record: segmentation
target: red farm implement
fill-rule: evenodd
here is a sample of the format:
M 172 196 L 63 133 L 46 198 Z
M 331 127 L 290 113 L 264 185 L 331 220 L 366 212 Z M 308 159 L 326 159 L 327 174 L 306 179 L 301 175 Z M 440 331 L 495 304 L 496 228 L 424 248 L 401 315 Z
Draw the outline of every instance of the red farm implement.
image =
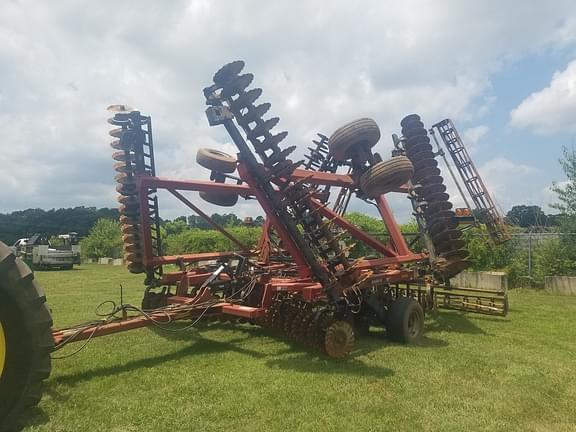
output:
M 355 339 L 375 327 L 384 327 L 390 340 L 405 343 L 417 343 L 424 330 L 424 313 L 430 309 L 445 308 L 495 315 L 507 314 L 507 293 L 454 287 L 449 280 L 470 265 L 462 230 L 476 223 L 485 223 L 496 242 L 506 237 L 499 215 L 451 122 L 435 124 L 474 203 L 475 210 L 454 211 L 436 158 L 445 154 L 439 147 L 434 151 L 428 132 L 418 115 L 409 115 L 401 121 L 401 135 L 393 135 L 393 152 L 388 160 L 372 150 L 380 139 L 380 129 L 372 119 L 363 118 L 347 124 L 328 137 L 320 134 L 298 163 L 288 158 L 297 148 L 284 145 L 287 132 L 272 132 L 280 119 L 263 117 L 271 107 L 268 103 L 256 104 L 263 90 L 250 87 L 254 76 L 242 72 L 243 61 L 227 64 L 215 74 L 213 84 L 204 89 L 210 126 L 224 126 L 238 150 L 235 158 L 216 150 L 200 149 L 196 162 L 211 171 L 210 180 L 182 180 L 156 176 L 150 118 L 123 105 L 110 106 L 116 179 L 125 258 L 129 271 L 145 275 L 145 291 L 141 308 L 122 304 L 106 318 L 65 329 L 51 330 L 51 320 L 42 291 L 33 280 L 33 273 L 5 247 L 0 244 L 0 371 L 2 375 L 0 417 L 13 417 L 21 407 L 39 402 L 41 383 L 50 373 L 50 353 L 71 343 L 151 325 L 161 326 L 177 320 L 205 320 L 218 319 L 249 321 L 334 357 L 344 357 L 353 350 Z M 164 189 L 234 243 L 234 251 L 165 255 L 160 232 L 158 193 Z M 189 193 L 197 191 L 203 200 L 222 206 L 234 206 L 240 198 L 258 202 L 266 216 L 258 246 L 251 249 L 204 213 Z M 388 231 L 385 241 L 362 231 L 346 219 L 346 212 L 353 197 L 375 205 Z M 399 229 L 386 197 L 397 193 L 409 198 L 418 227 L 417 237 L 409 243 Z M 366 256 L 354 256 L 353 244 L 362 244 L 372 252 Z M 417 241 L 421 246 L 418 252 L 412 250 Z

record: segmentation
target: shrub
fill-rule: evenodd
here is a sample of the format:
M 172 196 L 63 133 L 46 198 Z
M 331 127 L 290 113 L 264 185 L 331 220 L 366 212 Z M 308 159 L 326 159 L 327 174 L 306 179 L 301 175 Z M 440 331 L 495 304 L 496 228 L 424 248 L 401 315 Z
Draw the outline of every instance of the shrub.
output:
M 122 256 L 122 242 L 121 231 L 119 222 L 109 219 L 99 219 L 91 229 L 88 236 L 80 241 L 82 257 L 93 258 L 98 258 L 105 257 L 118 258 Z
M 238 246 L 219 232 L 214 230 L 190 229 L 173 234 L 167 235 L 164 240 L 164 246 L 166 254 L 175 255 L 189 253 L 196 253 L 222 251 L 239 250 Z M 259 227 L 235 227 L 227 230 L 235 237 L 249 248 L 254 248 L 258 242 L 262 229 Z
M 567 276 L 576 274 L 576 264 L 572 258 L 570 248 L 562 241 L 558 239 L 551 239 L 540 243 L 535 249 L 533 256 L 533 275 L 539 280 L 543 280 L 545 276 L 565 275 Z

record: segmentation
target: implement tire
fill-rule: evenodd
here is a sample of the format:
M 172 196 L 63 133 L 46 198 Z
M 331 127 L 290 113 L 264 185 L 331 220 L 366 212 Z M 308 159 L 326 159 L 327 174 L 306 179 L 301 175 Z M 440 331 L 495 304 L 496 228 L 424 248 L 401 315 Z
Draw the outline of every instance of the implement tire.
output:
M 369 198 L 375 198 L 381 195 L 395 190 L 407 182 L 412 176 L 414 171 L 412 163 L 407 157 L 401 156 L 397 156 L 388 160 L 377 163 L 368 169 L 360 178 L 359 185 L 362 192 Z
M 50 354 L 54 346 L 54 342 L 51 331 L 52 321 L 43 291 L 34 280 L 34 275 L 25 263 L 14 255 L 6 245 L 0 242 L 0 432 L 20 430 L 19 416 L 24 408 L 30 407 L 38 404 L 41 398 L 43 381 L 50 375 L 51 367 Z
M 328 145 L 330 154 L 338 161 L 344 161 L 350 158 L 351 151 L 356 146 L 365 146 L 370 149 L 377 143 L 380 138 L 380 131 L 378 126 L 374 120 L 367 118 L 361 118 L 345 125 L 334 132 L 329 139 Z
M 392 341 L 408 344 L 412 344 L 418 342 L 422 336 L 424 329 L 424 313 L 421 305 L 416 301 L 410 298 L 404 297 L 398 297 L 390 306 L 388 312 L 386 329 L 388 338 Z
M 238 201 L 238 195 L 233 193 L 228 193 L 206 192 L 199 192 L 200 197 L 204 200 L 210 203 L 221 206 L 227 207 L 231 207 L 235 205 Z
M 215 171 L 223 173 L 233 173 L 236 169 L 237 159 L 232 156 L 218 150 L 206 148 L 201 148 L 197 151 L 196 160 L 199 165 L 212 171 Z

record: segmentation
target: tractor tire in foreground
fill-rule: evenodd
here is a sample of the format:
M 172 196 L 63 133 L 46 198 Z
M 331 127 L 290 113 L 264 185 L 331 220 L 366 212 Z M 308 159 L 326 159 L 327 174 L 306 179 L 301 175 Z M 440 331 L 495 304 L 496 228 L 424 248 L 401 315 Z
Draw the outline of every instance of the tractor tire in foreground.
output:
M 22 260 L 16 257 L 6 245 L 0 242 L 0 432 L 20 430 L 19 416 L 24 408 L 36 405 L 41 399 L 43 381 L 50 375 L 51 367 L 50 355 L 54 345 L 51 329 L 52 325 L 51 315 L 46 303 L 46 299 L 41 289 L 34 280 L 34 275 Z

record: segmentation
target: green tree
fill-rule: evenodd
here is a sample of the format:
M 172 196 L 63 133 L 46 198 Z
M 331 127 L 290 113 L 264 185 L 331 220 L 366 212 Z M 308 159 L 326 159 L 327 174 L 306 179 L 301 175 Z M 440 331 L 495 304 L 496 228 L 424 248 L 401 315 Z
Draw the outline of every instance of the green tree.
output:
M 98 258 L 105 257 L 118 258 L 122 256 L 122 241 L 120 225 L 117 221 L 109 219 L 99 219 L 90 231 L 88 236 L 81 241 L 81 249 L 83 256 L 90 258 Z
M 561 166 L 568 180 L 565 184 L 553 183 L 552 190 L 557 193 L 559 202 L 552 204 L 551 207 L 559 210 L 563 215 L 570 216 L 576 216 L 576 153 L 574 149 L 568 149 L 567 147 L 563 147 L 563 155 L 559 160 Z
M 179 234 L 190 229 L 185 217 L 184 216 L 177 218 L 173 221 L 168 221 L 164 222 L 162 226 L 163 230 L 163 235 L 170 235 Z
M 527 227 L 538 226 L 546 226 L 549 224 L 548 217 L 539 206 L 535 205 L 528 206 L 524 205 L 516 205 L 511 208 L 506 215 L 506 219 L 507 223 L 527 228 Z
M 470 253 L 470 259 L 473 261 L 473 270 L 500 270 L 505 269 L 511 265 L 518 247 L 517 243 L 513 241 L 509 241 L 500 245 L 496 245 L 491 241 L 485 227 L 466 230 L 464 237 L 467 244 L 467 248 Z
M 260 215 L 261 216 L 257 216 L 254 220 L 254 225 L 257 226 L 263 226 L 264 222 L 265 222 L 265 218 L 264 217 Z
M 576 250 L 575 238 L 576 228 L 576 151 L 563 146 L 563 155 L 559 161 L 563 171 L 568 180 L 562 184 L 554 183 L 551 189 L 557 194 L 558 202 L 550 206 L 557 209 L 561 212 L 559 217 L 560 225 L 559 231 L 562 233 L 559 242 L 556 246 L 552 245 L 548 254 L 544 254 L 544 256 L 554 255 L 561 264 L 551 267 L 562 273 L 555 274 L 575 274 Z M 573 264 L 566 264 L 569 262 Z
M 351 223 L 362 230 L 370 234 L 386 234 L 387 232 L 384 222 L 381 219 L 369 216 L 365 214 L 357 212 L 350 212 L 345 215 L 345 218 Z
M 167 235 L 164 240 L 164 245 L 168 254 L 200 253 L 204 252 L 231 251 L 240 249 L 237 245 L 220 233 L 214 230 L 192 229 L 175 234 Z M 255 247 L 262 231 L 260 227 L 247 227 L 241 226 L 227 229 L 228 232 L 249 248 Z
M 81 237 L 87 236 L 89 231 L 98 219 L 105 218 L 118 220 L 118 209 L 88 207 L 78 206 L 80 207 L 45 210 L 41 209 L 29 209 L 20 211 L 16 211 L 8 214 L 0 214 L 0 239 L 6 243 L 11 244 L 19 238 L 30 237 L 32 234 L 39 233 L 47 235 L 48 237 L 71 232 L 76 232 Z
M 188 225 L 192 228 L 206 229 L 210 229 L 211 227 L 209 223 L 201 217 L 196 215 L 192 215 L 188 217 Z
M 573 248 L 569 243 L 560 239 L 551 239 L 539 243 L 535 249 L 534 254 L 534 277 L 542 282 L 545 276 L 564 275 L 574 275 L 576 271 L 576 263 L 573 258 Z
M 373 217 L 359 212 L 349 212 L 344 217 L 355 226 L 384 243 L 388 242 L 388 231 L 382 219 L 377 217 Z M 351 251 L 352 258 L 380 255 L 372 249 L 361 242 L 349 237 L 346 241 L 350 244 L 356 244 Z M 405 224 L 400 225 L 400 231 L 404 234 L 413 234 L 418 233 L 417 223 L 413 220 Z M 415 244 L 410 248 L 415 252 L 421 252 L 421 246 L 419 242 Z M 415 237 L 405 237 L 408 243 Z

